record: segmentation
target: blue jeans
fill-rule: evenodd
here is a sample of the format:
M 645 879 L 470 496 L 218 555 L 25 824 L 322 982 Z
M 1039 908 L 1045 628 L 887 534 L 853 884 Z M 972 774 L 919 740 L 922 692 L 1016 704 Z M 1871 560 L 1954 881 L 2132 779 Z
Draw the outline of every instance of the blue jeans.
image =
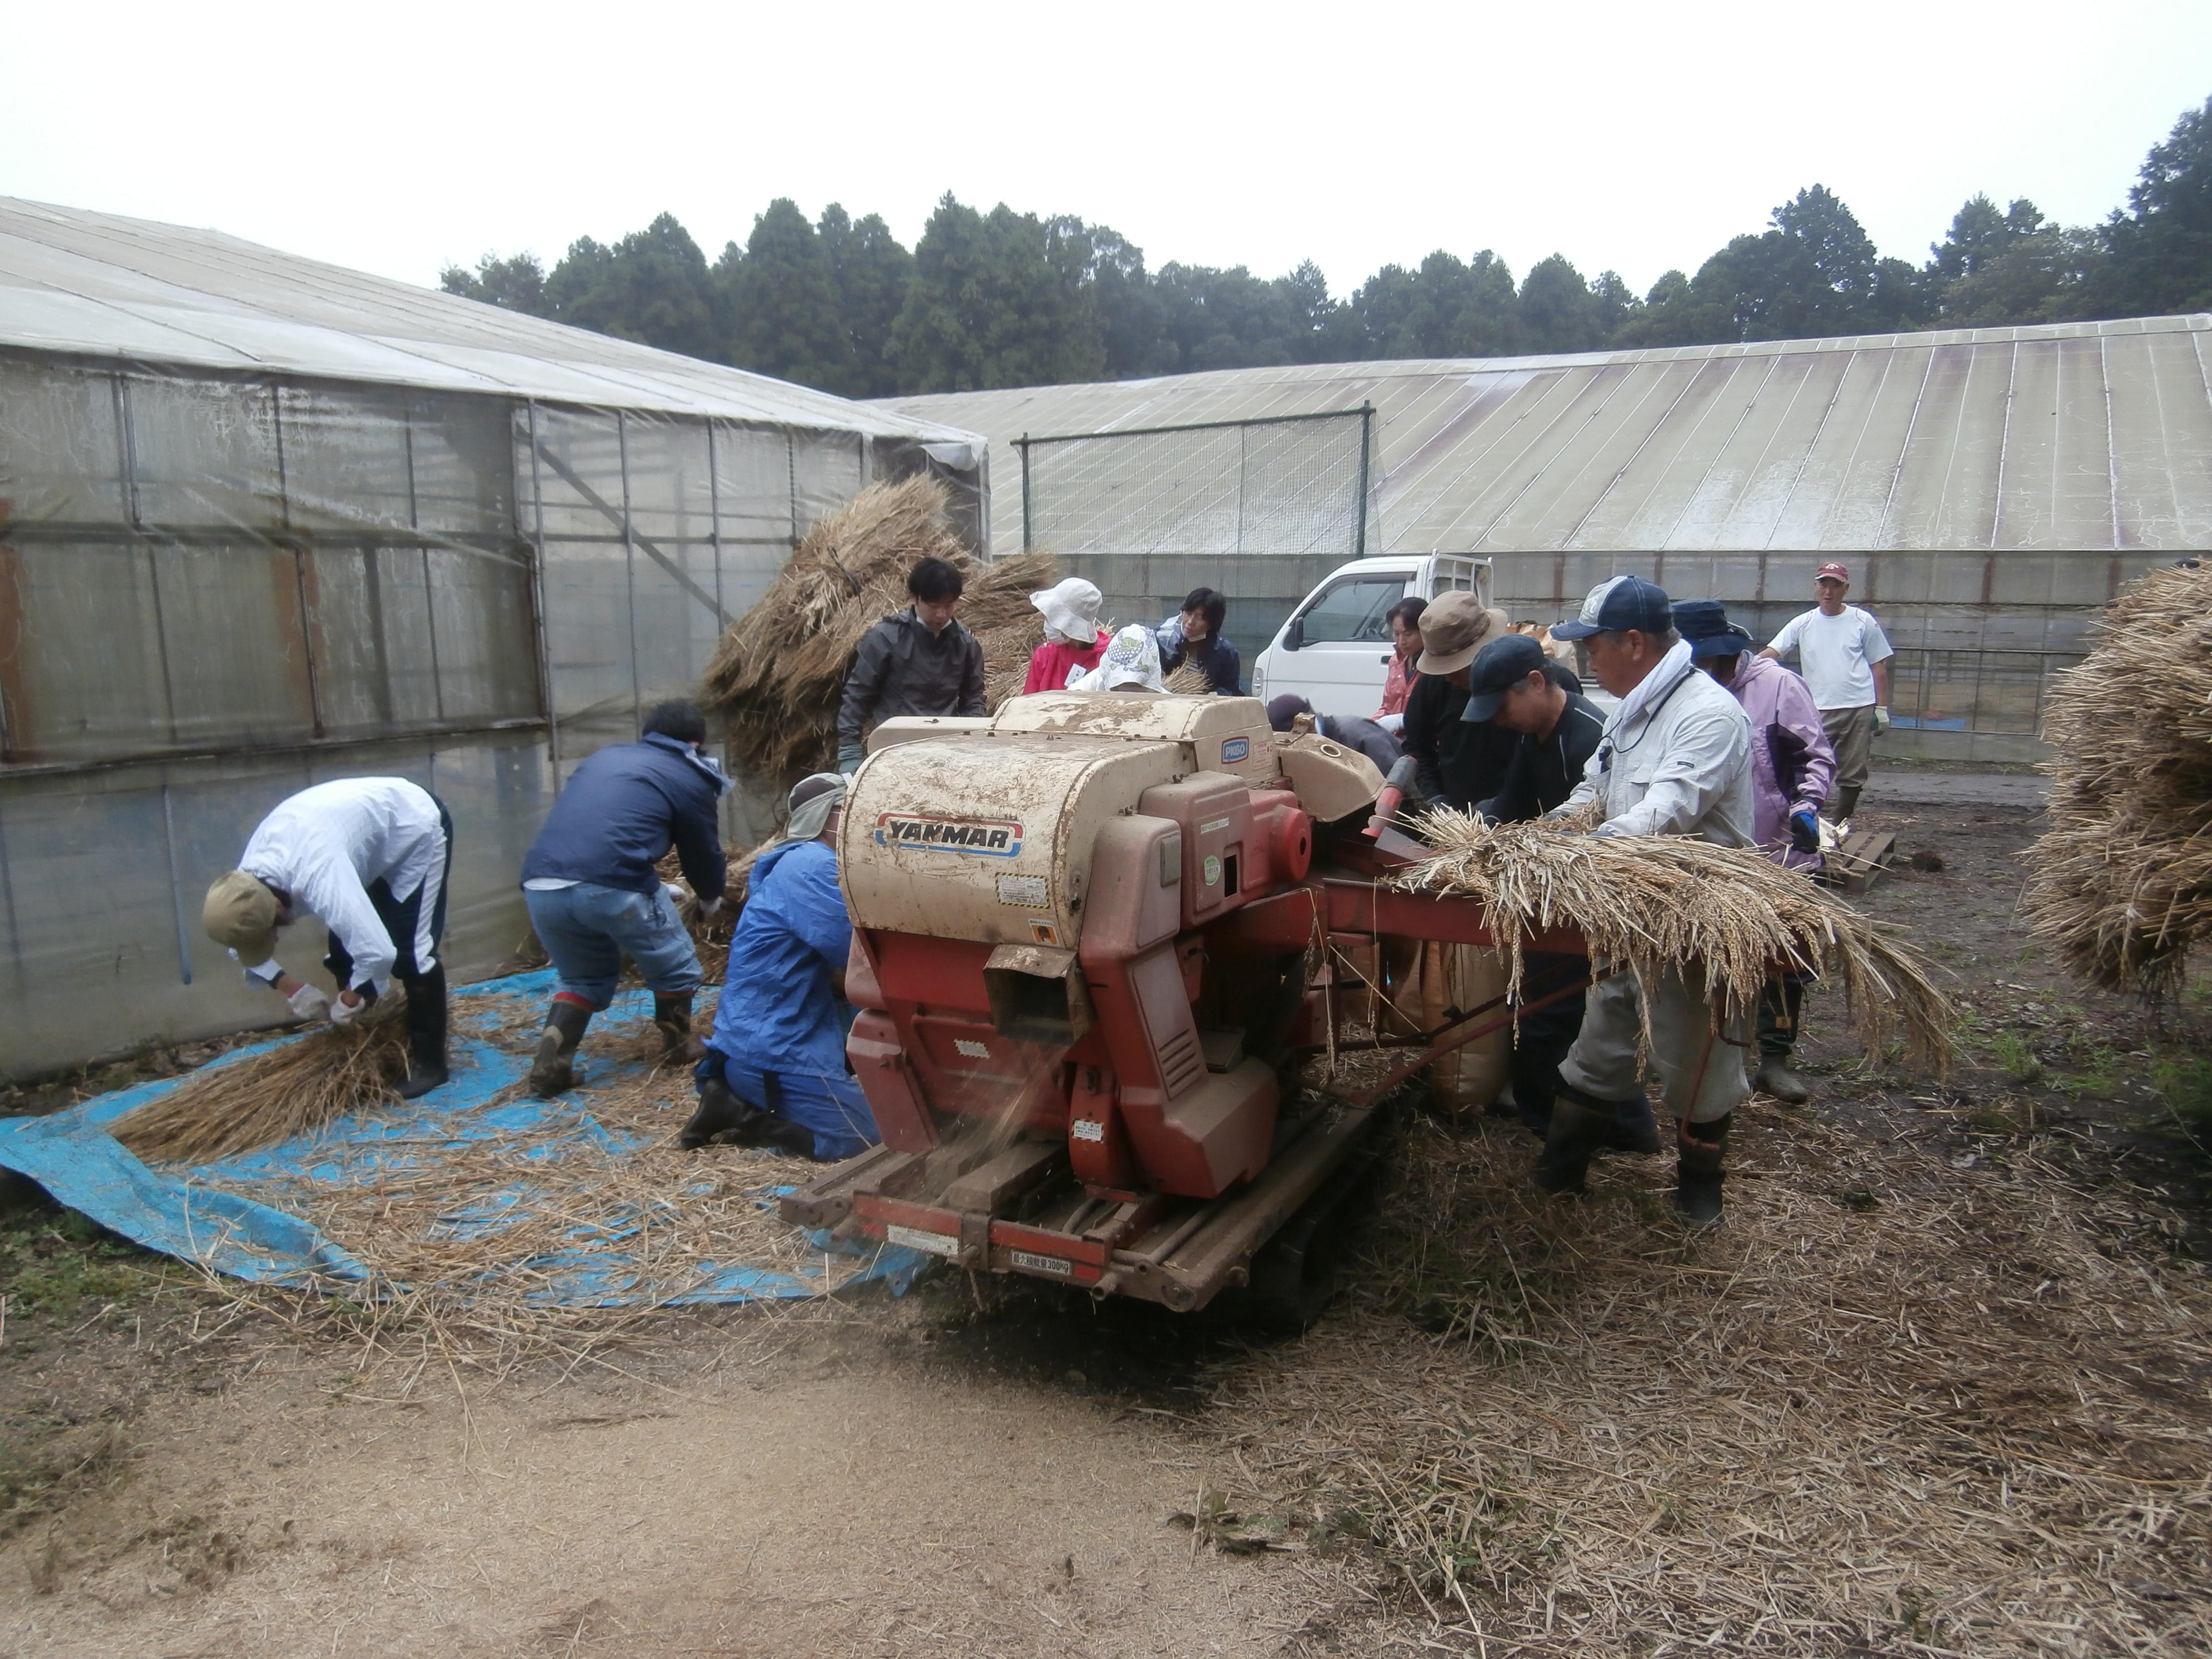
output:
M 803 1127 L 814 1136 L 814 1157 L 820 1161 L 838 1161 L 858 1155 L 881 1140 L 863 1091 L 853 1076 L 842 1073 L 834 1075 L 767 1070 L 710 1047 L 694 1074 L 702 1083 L 720 1061 L 723 1079 L 741 1101 Z
M 557 971 L 559 991 L 585 1000 L 595 1009 L 604 1009 L 612 999 L 624 953 L 635 962 L 648 987 L 659 995 L 686 995 L 696 991 L 703 979 L 695 946 L 666 893 L 658 888 L 651 894 L 586 883 L 561 890 L 524 890 L 533 927 Z

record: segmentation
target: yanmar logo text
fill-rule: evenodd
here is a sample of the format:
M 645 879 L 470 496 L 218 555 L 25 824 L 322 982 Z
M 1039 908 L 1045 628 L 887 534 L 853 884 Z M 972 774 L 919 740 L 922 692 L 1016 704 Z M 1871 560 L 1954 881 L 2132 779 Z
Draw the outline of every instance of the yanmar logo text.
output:
M 875 837 L 879 845 L 1010 859 L 1020 854 L 1024 831 L 1019 822 L 944 818 L 888 811 L 879 816 Z

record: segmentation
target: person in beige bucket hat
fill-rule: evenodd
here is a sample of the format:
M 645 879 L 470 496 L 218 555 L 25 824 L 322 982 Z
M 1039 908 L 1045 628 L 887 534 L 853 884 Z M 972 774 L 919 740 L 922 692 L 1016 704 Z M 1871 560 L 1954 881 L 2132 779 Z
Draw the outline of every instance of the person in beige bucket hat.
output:
M 1467 722 L 1461 718 L 1469 696 L 1470 667 L 1482 647 L 1509 632 L 1510 621 L 1504 612 L 1484 606 L 1475 593 L 1455 590 L 1432 599 L 1419 619 L 1424 648 L 1415 665 L 1419 673 L 1407 704 L 1403 736 L 1406 755 L 1413 762 L 1413 785 L 1430 805 L 1468 809 L 1494 793 L 1502 784 L 1516 738 L 1487 722 Z

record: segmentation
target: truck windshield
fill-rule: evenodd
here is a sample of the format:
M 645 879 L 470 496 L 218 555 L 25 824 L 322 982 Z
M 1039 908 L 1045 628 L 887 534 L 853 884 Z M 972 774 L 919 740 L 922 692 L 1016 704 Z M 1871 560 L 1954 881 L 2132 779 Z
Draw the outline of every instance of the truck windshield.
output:
M 1391 637 L 1388 620 L 1388 611 L 1407 594 L 1407 579 L 1402 576 L 1364 576 L 1346 579 L 1326 588 L 1303 614 L 1304 642 L 1309 645 L 1335 642 L 1390 644 Z

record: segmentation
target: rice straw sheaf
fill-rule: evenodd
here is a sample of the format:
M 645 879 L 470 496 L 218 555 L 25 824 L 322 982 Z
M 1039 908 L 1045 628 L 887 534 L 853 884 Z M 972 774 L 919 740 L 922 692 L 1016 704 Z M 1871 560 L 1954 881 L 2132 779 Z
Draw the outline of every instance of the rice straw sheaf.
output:
M 2100 986 L 2160 1001 L 2180 988 L 2191 948 L 2212 928 L 2212 569 L 2166 568 L 2130 585 L 2101 619 L 2096 646 L 2083 664 L 2057 674 L 2045 702 L 2045 737 L 2055 752 L 2044 767 L 2053 781 L 2048 811 L 2051 827 L 2025 854 L 2029 872 L 2021 907 L 2025 920 L 2073 971 Z
M 1472 896 L 1480 901 L 1504 935 L 1512 984 L 1517 988 L 1526 937 L 1551 928 L 1577 929 L 1594 954 L 1652 970 L 1699 963 L 1732 1018 L 1751 1011 L 1770 975 L 1778 969 L 1814 972 L 1841 983 L 1856 1034 L 1872 1060 L 1899 1038 L 1905 1064 L 1939 1075 L 1951 1064 L 1954 1015 L 1918 954 L 1800 873 L 1782 868 L 1753 849 L 1725 848 L 1687 837 L 1598 837 L 1534 822 L 1488 826 L 1480 817 L 1447 809 L 1428 814 L 1419 828 L 1438 854 L 1395 875 L 1391 883 L 1404 890 Z
M 201 1164 L 319 1131 L 338 1119 L 398 1100 L 393 1085 L 405 1075 L 408 1059 L 404 1020 L 404 991 L 396 988 L 350 1025 L 326 1025 L 300 1040 L 231 1064 L 208 1067 L 118 1120 L 111 1131 L 117 1140 L 147 1163 Z
M 741 769 L 787 787 L 800 777 L 834 764 L 837 705 L 854 649 L 868 628 L 910 604 L 904 583 L 914 564 L 925 556 L 941 558 L 961 570 L 966 583 L 958 618 L 984 646 L 988 688 L 1000 698 L 1018 686 L 1030 654 L 1042 638 L 1041 621 L 1027 595 L 1058 580 L 1058 568 L 1045 554 L 1024 554 L 982 566 L 963 547 L 945 513 L 945 493 L 935 480 L 919 476 L 895 483 L 871 485 L 836 513 L 814 524 L 768 592 L 724 634 L 702 678 L 702 702 L 726 716 L 732 757 Z

